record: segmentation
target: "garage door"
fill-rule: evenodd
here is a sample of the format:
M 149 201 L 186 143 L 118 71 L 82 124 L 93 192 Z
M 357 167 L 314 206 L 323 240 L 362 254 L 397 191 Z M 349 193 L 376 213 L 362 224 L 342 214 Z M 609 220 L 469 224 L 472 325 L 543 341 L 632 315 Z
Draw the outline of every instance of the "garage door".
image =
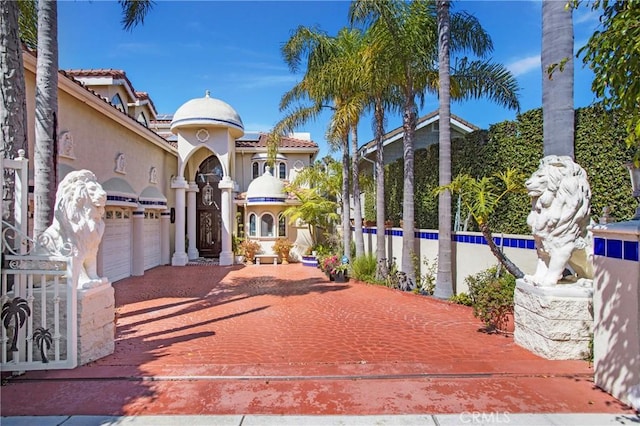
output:
M 144 269 L 146 270 L 154 267 L 160 265 L 161 261 L 161 229 L 160 212 L 155 210 L 149 210 L 144 212 Z
M 116 281 L 131 276 L 131 271 L 132 247 L 131 238 L 132 232 L 131 211 L 126 209 L 116 208 L 107 208 L 105 215 L 105 231 L 102 239 L 100 252 L 101 252 L 103 275 L 107 277 L 112 283 Z

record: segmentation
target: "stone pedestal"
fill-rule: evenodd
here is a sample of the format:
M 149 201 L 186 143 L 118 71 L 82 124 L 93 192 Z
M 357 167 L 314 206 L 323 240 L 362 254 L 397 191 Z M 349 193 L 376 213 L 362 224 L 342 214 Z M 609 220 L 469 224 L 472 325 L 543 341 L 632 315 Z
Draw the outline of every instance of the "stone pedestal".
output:
M 110 283 L 95 288 L 82 290 L 78 290 L 78 365 L 83 365 L 113 353 L 115 348 L 115 307 L 114 290 Z
M 515 326 L 514 339 L 517 344 L 542 357 L 549 359 L 583 359 L 587 357 L 590 351 L 589 344 L 591 340 L 593 325 L 593 289 L 590 281 L 585 281 L 583 285 L 575 284 L 560 284 L 550 287 L 538 287 L 522 279 L 517 279 L 514 300 L 514 316 Z

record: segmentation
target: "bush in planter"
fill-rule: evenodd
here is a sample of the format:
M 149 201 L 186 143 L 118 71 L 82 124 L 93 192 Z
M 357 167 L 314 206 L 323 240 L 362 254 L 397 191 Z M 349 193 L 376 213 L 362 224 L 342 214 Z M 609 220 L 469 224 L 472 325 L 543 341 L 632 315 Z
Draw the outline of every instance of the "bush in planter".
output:
M 376 273 L 377 265 L 377 260 L 374 254 L 370 253 L 359 257 L 356 257 L 351 264 L 351 271 L 353 278 L 360 281 L 367 282 L 374 282 Z
M 499 329 L 506 324 L 509 316 L 513 314 L 515 283 L 515 277 L 502 268 L 499 271 L 497 266 L 468 277 L 465 280 L 469 288 L 469 295 L 472 301 L 473 312 L 476 317 L 480 319 L 490 328 L 495 328 Z
M 291 248 L 293 247 L 293 243 L 289 240 L 285 238 L 278 238 L 272 247 L 273 251 L 279 255 L 281 259 L 283 264 L 288 263 L 289 256 Z
M 240 243 L 239 247 L 243 251 L 245 258 L 248 263 L 254 263 L 255 255 L 260 252 L 261 248 L 260 244 L 258 242 L 246 239 Z

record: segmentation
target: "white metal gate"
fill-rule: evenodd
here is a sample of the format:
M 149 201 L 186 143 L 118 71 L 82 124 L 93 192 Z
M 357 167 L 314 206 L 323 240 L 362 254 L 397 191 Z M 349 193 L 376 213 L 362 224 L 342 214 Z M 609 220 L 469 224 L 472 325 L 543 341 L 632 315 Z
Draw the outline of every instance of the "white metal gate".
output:
M 16 160 L 0 158 L 3 185 L 5 189 L 5 177 L 11 180 L 11 185 L 14 189 L 12 197 L 13 224 L 0 220 L 0 251 L 2 258 L 0 281 L 0 371 L 21 371 L 51 369 L 68 369 L 77 367 L 77 294 L 76 290 L 77 276 L 73 272 L 72 247 L 63 247 L 59 253 L 50 253 L 28 236 L 27 213 L 28 187 L 28 162 L 22 150 Z M 2 205 L 0 210 L 4 216 L 6 206 Z

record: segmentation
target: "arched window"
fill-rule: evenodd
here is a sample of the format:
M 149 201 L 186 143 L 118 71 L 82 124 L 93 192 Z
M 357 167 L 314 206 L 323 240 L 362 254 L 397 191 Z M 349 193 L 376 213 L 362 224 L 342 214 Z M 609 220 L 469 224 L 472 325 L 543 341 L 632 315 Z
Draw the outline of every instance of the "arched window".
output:
M 286 179 L 286 163 L 282 162 L 281 161 L 278 165 L 278 175 L 280 179 Z
M 278 221 L 278 236 L 281 237 L 286 237 L 286 217 L 280 213 Z
M 260 231 L 260 237 L 274 237 L 274 219 L 272 215 L 268 213 L 266 213 L 261 216 Z
M 111 101 L 112 105 L 113 105 L 118 109 L 123 112 L 126 112 L 125 109 L 124 105 L 120 96 L 118 95 L 120 94 L 116 94 L 112 97 Z
M 252 213 L 249 216 L 249 236 L 253 236 L 254 238 L 257 234 L 256 229 L 257 222 L 256 224 L 256 215 Z
M 258 162 L 253 162 L 252 165 L 252 178 L 254 179 L 258 177 L 259 177 L 259 166 Z
M 147 127 L 148 127 L 148 123 L 145 114 L 142 112 L 141 112 L 138 114 L 137 121 L 140 123 Z

